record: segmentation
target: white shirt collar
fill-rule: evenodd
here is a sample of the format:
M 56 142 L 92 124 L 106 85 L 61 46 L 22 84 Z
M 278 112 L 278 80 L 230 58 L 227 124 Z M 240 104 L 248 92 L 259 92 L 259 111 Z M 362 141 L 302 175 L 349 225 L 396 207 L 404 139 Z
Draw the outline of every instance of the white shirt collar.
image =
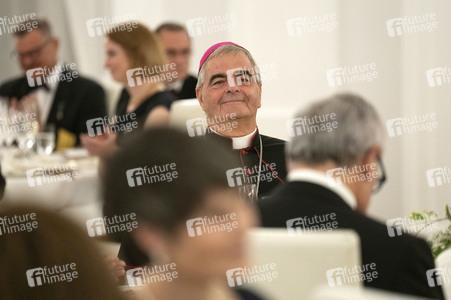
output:
M 316 171 L 311 169 L 296 169 L 288 173 L 287 178 L 288 182 L 296 181 L 301 181 L 313 183 L 324 187 L 336 193 L 354 210 L 356 209 L 357 205 L 356 199 L 354 195 L 349 188 L 335 180 L 334 178 L 326 176 L 323 172 Z
M 240 149 L 247 148 L 251 145 L 253 137 L 257 130 L 257 128 L 255 128 L 255 130 L 251 133 L 247 135 L 239 137 L 231 137 L 233 145 L 233 149 L 235 150 Z M 223 136 L 224 135 L 222 135 L 214 130 L 214 129 L 210 127 L 210 130 L 216 134 Z
M 52 69 L 56 71 L 55 72 L 49 75 L 49 80 L 47 83 L 48 88 L 49 86 L 50 91 L 55 91 L 59 83 L 59 76 L 60 76 L 63 65 L 63 62 L 60 60 L 59 59 L 57 63 Z

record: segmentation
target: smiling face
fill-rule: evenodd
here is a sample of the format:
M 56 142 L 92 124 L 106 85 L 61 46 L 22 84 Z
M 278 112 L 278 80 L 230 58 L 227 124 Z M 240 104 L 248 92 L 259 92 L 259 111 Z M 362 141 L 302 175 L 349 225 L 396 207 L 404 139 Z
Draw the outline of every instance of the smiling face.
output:
M 248 58 L 244 53 L 239 52 L 235 54 L 225 54 L 221 56 L 215 57 L 208 61 L 205 67 L 205 75 L 203 85 L 197 88 L 196 92 L 199 102 L 209 118 L 235 113 L 237 119 L 245 119 L 256 124 L 256 115 L 257 111 L 261 106 L 261 84 L 257 83 L 254 77 L 249 77 L 249 74 L 243 74 L 242 70 L 254 70 Z
M 109 69 L 112 77 L 115 81 L 125 84 L 127 83 L 126 71 L 131 68 L 129 60 L 124 49 L 118 44 L 114 42 L 107 38 L 105 42 L 105 49 L 106 53 L 105 68 Z

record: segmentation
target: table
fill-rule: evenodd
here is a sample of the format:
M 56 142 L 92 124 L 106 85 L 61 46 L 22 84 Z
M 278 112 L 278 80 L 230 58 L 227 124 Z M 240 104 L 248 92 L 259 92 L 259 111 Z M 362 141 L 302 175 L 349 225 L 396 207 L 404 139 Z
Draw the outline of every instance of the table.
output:
M 86 220 L 102 216 L 102 205 L 100 181 L 98 175 L 98 158 L 90 157 L 82 150 L 75 150 L 71 152 L 53 154 L 47 158 L 33 156 L 25 159 L 18 156 L 18 151 L 11 148 L 2 151 L 2 171 L 7 183 L 4 198 L 0 203 L 0 207 L 19 204 L 29 204 L 47 208 L 61 213 L 86 228 Z M 65 176 L 66 180 L 58 181 Z M 65 171 L 65 165 L 68 172 L 58 172 Z M 67 174 L 71 174 L 71 180 Z

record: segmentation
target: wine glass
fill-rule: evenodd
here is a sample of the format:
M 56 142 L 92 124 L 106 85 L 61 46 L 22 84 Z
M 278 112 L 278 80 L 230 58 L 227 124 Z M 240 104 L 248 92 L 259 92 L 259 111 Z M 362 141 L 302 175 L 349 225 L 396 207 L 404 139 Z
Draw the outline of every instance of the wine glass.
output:
M 9 102 L 7 98 L 1 97 L 0 100 L 0 129 L 2 144 L 5 143 L 6 147 L 10 148 L 13 144 L 16 137 L 17 127 L 15 123 L 15 119 L 13 117 L 16 113 L 15 109 L 9 106 Z
M 41 132 L 36 135 L 36 139 L 37 153 L 41 156 L 48 157 L 53 151 L 55 147 L 55 137 L 53 132 Z
M 31 117 L 29 111 L 28 113 L 25 108 L 24 110 L 18 111 L 15 112 L 16 127 L 16 140 L 20 149 L 23 153 L 25 157 L 29 156 L 35 144 L 35 137 L 39 130 L 38 121 Z

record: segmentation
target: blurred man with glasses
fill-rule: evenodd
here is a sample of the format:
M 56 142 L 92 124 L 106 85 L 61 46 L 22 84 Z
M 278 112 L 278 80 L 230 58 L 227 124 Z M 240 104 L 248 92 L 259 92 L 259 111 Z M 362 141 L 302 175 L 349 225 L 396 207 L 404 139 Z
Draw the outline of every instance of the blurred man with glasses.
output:
M 33 20 L 37 25 L 31 30 L 19 30 L 14 33 L 14 50 L 11 54 L 12 58 L 17 60 L 23 72 L 23 76 L 8 81 L 0 86 L 0 95 L 8 100 L 10 105 L 20 110 L 27 106 L 36 108 L 41 130 L 50 129 L 55 130 L 58 148 L 68 148 L 79 145 L 79 134 L 87 132 L 86 120 L 107 116 L 104 90 L 100 85 L 79 75 L 77 70 L 67 68 L 71 64 L 65 64 L 58 58 L 59 40 L 53 36 L 49 23 L 45 20 Z M 44 76 L 39 78 L 27 78 L 27 71 L 37 69 L 35 75 Z M 49 70 L 49 72 L 42 75 L 42 70 Z M 30 28 L 27 26 L 19 26 L 19 28 Z
M 338 94 L 315 103 L 296 115 L 297 124 L 301 124 L 300 130 L 287 145 L 285 151 L 288 169 L 287 184 L 279 188 L 272 196 L 258 202 L 264 227 L 286 227 L 288 231 L 297 233 L 336 229 L 353 229 L 359 235 L 361 243 L 362 265 L 374 264 L 379 277 L 363 282 L 365 286 L 402 293 L 440 299 L 444 298 L 440 287 L 430 287 L 427 280 L 426 271 L 434 268 L 434 261 L 428 245 L 425 241 L 404 233 L 396 236 L 390 236 L 386 225 L 365 216 L 373 193 L 377 192 L 385 181 L 385 172 L 381 161 L 385 129 L 375 109 L 366 101 L 357 95 L 349 94 Z M 336 122 L 332 130 L 321 130 L 331 121 Z M 334 116 L 331 120 L 325 116 Z

